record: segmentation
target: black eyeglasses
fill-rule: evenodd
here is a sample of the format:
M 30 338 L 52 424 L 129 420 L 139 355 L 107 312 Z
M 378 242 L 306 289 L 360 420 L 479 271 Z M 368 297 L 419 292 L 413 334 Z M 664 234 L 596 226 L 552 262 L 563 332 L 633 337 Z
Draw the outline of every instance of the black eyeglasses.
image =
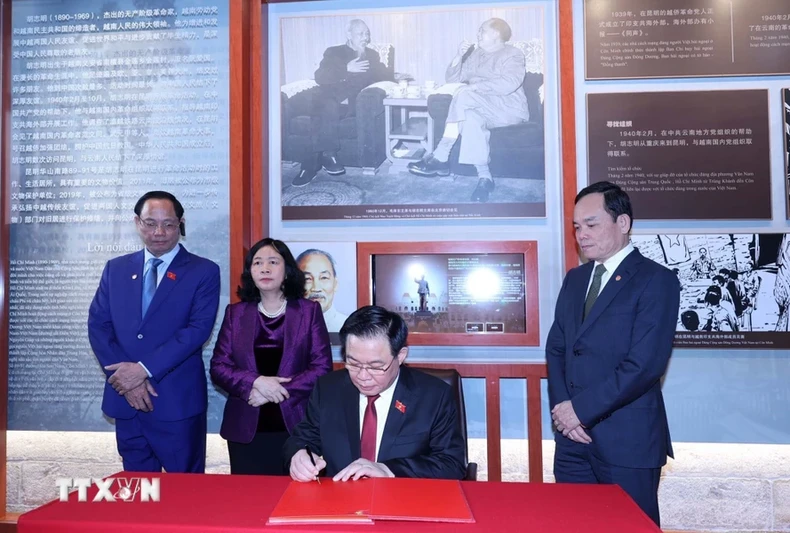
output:
M 370 375 L 376 376 L 380 376 L 386 373 L 397 360 L 397 357 L 394 357 L 392 362 L 388 365 L 384 367 L 361 366 L 356 364 L 346 362 L 345 365 L 346 369 L 350 372 L 358 373 L 362 370 L 366 370 Z

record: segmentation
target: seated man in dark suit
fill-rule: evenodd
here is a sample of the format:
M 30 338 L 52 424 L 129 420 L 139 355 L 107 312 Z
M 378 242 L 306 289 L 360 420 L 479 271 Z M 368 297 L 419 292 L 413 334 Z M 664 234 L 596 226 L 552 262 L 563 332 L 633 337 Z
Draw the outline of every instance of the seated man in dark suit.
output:
M 326 475 L 342 481 L 364 477 L 408 477 L 461 479 L 465 476 L 464 451 L 465 447 L 451 387 L 441 380 L 414 369 L 401 366 L 407 357 L 407 326 L 400 316 L 379 306 L 366 306 L 352 313 L 340 330 L 341 352 L 347 370 L 335 371 L 320 378 L 310 397 L 305 418 L 294 429 L 284 448 L 284 456 L 290 463 L 290 475 L 294 480 L 307 482 L 316 479 L 320 471 L 326 469 Z
M 345 169 L 338 161 L 336 156 L 339 148 L 339 125 L 346 113 L 354 113 L 356 96 L 367 86 L 380 81 L 391 80 L 392 76 L 380 59 L 378 53 L 367 46 L 370 42 L 370 32 L 363 20 L 355 19 L 348 23 L 346 44 L 331 47 L 326 50 L 319 66 L 315 73 L 315 80 L 318 86 L 313 102 L 312 123 L 312 133 L 313 151 L 301 165 L 300 174 L 292 181 L 293 186 L 305 186 L 313 180 L 318 169 L 323 168 L 329 175 L 339 175 L 345 173 Z M 340 105 L 348 99 L 348 106 Z

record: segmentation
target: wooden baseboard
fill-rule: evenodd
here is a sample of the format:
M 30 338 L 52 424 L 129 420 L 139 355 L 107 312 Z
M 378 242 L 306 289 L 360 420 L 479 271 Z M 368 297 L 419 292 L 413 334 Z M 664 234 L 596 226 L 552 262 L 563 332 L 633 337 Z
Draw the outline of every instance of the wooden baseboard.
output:
M 0 533 L 16 533 L 17 529 L 17 523 L 20 513 L 6 513 L 0 520 Z

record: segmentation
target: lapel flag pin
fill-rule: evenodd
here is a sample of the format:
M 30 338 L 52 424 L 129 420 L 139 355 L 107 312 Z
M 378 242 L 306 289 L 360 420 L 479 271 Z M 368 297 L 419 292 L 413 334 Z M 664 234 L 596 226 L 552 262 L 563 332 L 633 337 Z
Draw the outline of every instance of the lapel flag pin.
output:
M 617 277 L 616 275 L 615 281 L 619 281 L 621 280 L 621 276 L 619 274 Z
M 136 275 L 138 274 L 133 274 L 131 278 L 134 280 L 136 280 L 138 276 Z
M 167 277 L 170 279 L 175 281 L 176 279 L 176 274 L 170 271 L 167 272 Z
M 395 404 L 395 408 L 400 411 L 400 412 L 405 414 L 406 410 L 406 406 L 401 402 L 397 400 L 396 400 Z

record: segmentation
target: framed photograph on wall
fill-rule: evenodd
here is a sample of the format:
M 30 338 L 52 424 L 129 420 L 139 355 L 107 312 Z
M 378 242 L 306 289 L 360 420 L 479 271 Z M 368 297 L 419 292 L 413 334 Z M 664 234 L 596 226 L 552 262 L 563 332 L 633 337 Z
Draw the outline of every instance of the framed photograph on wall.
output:
M 410 330 L 409 341 L 412 345 L 538 346 L 540 342 L 537 254 L 537 241 L 488 241 L 484 242 L 420 242 L 358 243 L 358 306 L 379 305 L 398 313 L 406 320 Z
M 681 289 L 675 340 L 675 347 L 718 350 L 727 349 L 787 349 L 790 345 L 790 241 L 789 234 L 778 233 L 741 234 L 718 233 L 714 234 L 656 234 L 632 236 L 632 242 L 644 256 L 665 266 L 678 276 Z
M 270 167 L 268 176 L 273 190 L 279 189 L 282 220 L 478 218 L 511 218 L 546 217 L 547 157 L 544 104 L 545 85 L 556 86 L 557 68 L 547 67 L 556 57 L 556 28 L 553 2 L 462 3 L 452 6 L 418 2 L 411 6 L 379 8 L 372 1 L 369 8 L 351 10 L 339 2 L 327 1 L 306 6 L 279 4 L 268 5 L 270 78 L 270 131 L 281 133 L 269 139 Z M 558 117 L 557 102 L 549 102 L 549 116 Z M 556 141 L 550 141 L 550 153 L 557 154 Z M 546 48 L 551 48 L 549 62 L 545 56 Z
M 338 332 L 349 315 L 356 309 L 357 293 L 357 266 L 355 242 L 287 242 L 288 246 L 295 258 L 298 266 L 305 274 L 305 298 L 316 301 L 321 305 L 325 322 L 333 344 L 339 344 Z
M 790 220 L 790 88 L 785 88 L 781 90 L 782 95 L 783 125 L 784 144 L 785 182 L 786 218 Z

